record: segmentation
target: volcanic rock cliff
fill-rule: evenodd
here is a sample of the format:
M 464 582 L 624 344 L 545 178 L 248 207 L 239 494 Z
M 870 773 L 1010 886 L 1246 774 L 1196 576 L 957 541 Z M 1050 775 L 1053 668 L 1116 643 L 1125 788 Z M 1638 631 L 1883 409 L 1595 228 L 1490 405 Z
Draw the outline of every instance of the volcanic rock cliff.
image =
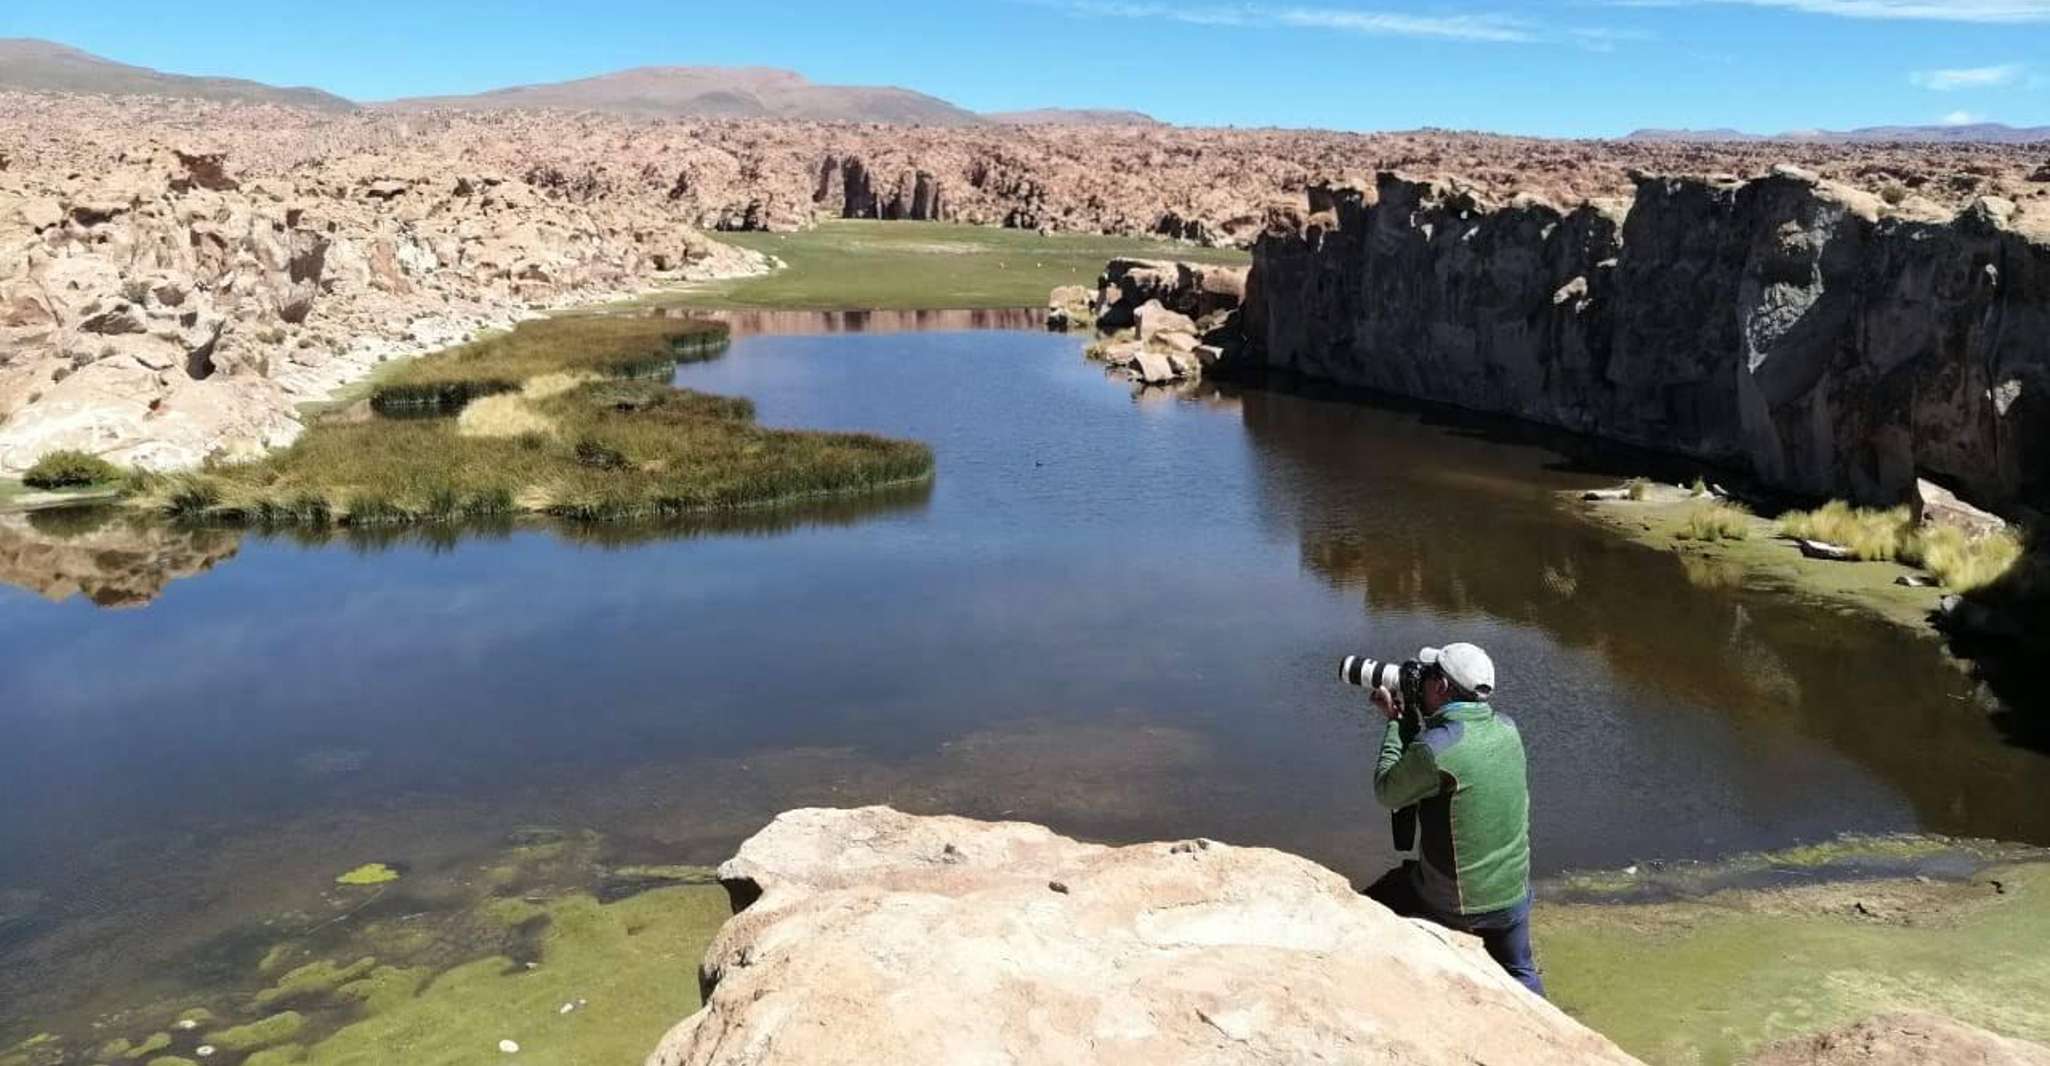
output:
M 2050 216 L 1985 196 L 1954 212 L 1910 195 L 1896 203 L 1784 166 L 1754 181 L 1639 177 L 1633 200 L 1595 200 L 1567 209 L 1527 195 L 1497 201 L 1466 185 L 1382 174 L 1372 190 L 1312 189 L 1306 210 L 1278 210 L 1257 245 L 1243 321 L 1256 359 L 1270 368 L 1539 422 L 1749 468 L 1775 486 L 1894 503 L 1921 473 L 1953 482 L 1987 502 L 2041 501 L 2050 489 Z

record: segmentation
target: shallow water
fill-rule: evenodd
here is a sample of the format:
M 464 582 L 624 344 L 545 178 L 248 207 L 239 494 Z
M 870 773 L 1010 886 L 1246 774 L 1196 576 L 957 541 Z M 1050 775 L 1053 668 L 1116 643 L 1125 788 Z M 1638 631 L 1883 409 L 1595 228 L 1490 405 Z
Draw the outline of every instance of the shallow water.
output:
M 1365 788 L 1375 738 L 1361 694 L 1333 679 L 1343 653 L 1401 657 L 1427 642 L 1472 639 L 1493 651 L 1531 751 L 1536 859 L 1545 872 L 1778 847 L 1852 831 L 1920 830 L 2050 844 L 2043 756 L 2001 743 L 1974 688 L 1928 641 L 1856 616 L 1746 591 L 1585 525 L 1554 503 L 1555 490 L 1611 482 L 1561 451 L 1498 429 L 1288 392 L 1134 393 L 1082 359 L 1078 340 L 1013 329 L 1025 319 L 849 321 L 768 316 L 738 326 L 726 357 L 679 370 L 680 385 L 754 398 L 764 424 L 876 431 L 930 441 L 939 457 L 935 483 L 883 497 L 662 527 L 506 528 L 306 539 L 5 520 L 0 528 L 0 758 L 0 1035 L 197 982 L 206 953 L 262 917 L 315 906 L 336 873 L 373 860 L 433 873 L 480 862 L 521 826 L 604 830 L 609 861 L 716 862 L 778 810 L 805 804 L 893 803 L 906 809 L 1023 818 L 1108 841 L 1201 835 L 1300 851 L 1364 882 L 1391 860 L 1386 821 Z

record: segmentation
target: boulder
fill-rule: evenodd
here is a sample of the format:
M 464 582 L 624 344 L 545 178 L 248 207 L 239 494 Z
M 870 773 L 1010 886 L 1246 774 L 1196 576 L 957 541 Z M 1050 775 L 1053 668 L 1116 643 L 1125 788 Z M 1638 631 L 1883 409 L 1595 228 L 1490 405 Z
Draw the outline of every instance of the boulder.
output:
M 1469 937 L 1398 917 L 1325 868 L 1282 852 L 1199 840 L 1115 848 L 1076 842 L 1036 825 L 908 815 L 885 807 L 788 811 L 751 839 L 718 872 L 741 909 L 713 941 L 698 974 L 706 1005 L 665 1035 L 646 1066 L 778 1063 L 1072 1063 L 1163 1064 L 1329 1062 L 1591 1064 L 1635 1062 L 1614 1045 L 1508 978 Z
M 1091 293 L 1084 286 L 1069 285 L 1053 288 L 1048 301 L 1047 328 L 1052 331 L 1063 331 L 1087 328 L 1095 323 Z
M 1955 527 L 1975 538 L 1999 532 L 2007 528 L 2004 520 L 1963 501 L 1950 491 L 1925 479 L 1917 479 L 1911 501 L 1912 518 L 1920 526 L 1943 525 Z
M 1140 341 L 1145 342 L 1164 332 L 1175 331 L 1193 335 L 1196 330 L 1195 322 L 1186 315 L 1167 309 L 1157 299 L 1141 305 L 1133 314 Z
M 1752 1060 L 1752 1066 L 1983 1066 L 2050 1066 L 2050 1048 L 2001 1036 L 1960 1022 L 1922 1012 L 1900 1012 L 1880 1015 L 1837 1029 L 1776 1044 Z
M 1181 376 L 1165 354 L 1150 349 L 1140 348 L 1134 354 L 1132 365 L 1135 378 L 1143 384 L 1158 385 L 1170 383 Z

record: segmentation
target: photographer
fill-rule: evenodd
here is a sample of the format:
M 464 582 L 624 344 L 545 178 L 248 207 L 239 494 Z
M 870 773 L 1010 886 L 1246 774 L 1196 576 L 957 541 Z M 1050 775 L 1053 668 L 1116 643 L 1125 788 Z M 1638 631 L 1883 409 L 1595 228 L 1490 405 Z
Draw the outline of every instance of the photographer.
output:
M 1426 648 L 1421 654 L 1421 720 L 1407 743 L 1400 725 L 1404 709 L 1386 687 L 1375 686 L 1370 698 L 1388 720 L 1374 778 L 1376 800 L 1393 811 L 1416 806 L 1418 859 L 1405 862 L 1368 888 L 1367 894 L 1401 915 L 1422 918 L 1481 937 L 1489 954 L 1522 984 L 1542 996 L 1544 989 L 1533 959 L 1529 930 L 1531 904 L 1528 795 L 1524 746 L 1515 723 L 1490 705 L 1496 674 L 1488 654 L 1472 644 L 1454 643 L 1442 649 Z

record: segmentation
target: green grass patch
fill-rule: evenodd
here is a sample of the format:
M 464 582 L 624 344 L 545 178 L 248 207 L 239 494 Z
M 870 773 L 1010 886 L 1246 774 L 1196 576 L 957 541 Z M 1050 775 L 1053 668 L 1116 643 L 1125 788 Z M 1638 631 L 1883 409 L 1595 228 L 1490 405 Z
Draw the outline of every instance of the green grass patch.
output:
M 508 437 L 465 435 L 456 419 L 388 419 L 316 425 L 290 447 L 259 460 L 157 479 L 145 500 L 170 518 L 267 526 L 455 521 L 523 513 L 605 521 L 726 509 L 813 496 L 869 490 L 930 476 L 934 459 L 925 445 L 860 434 L 772 430 L 756 426 L 748 401 L 681 391 L 654 382 L 589 382 L 531 404 L 554 431 Z
M 370 392 L 372 407 L 383 413 L 424 409 L 433 413 L 458 410 L 475 398 L 519 390 L 530 379 L 553 373 L 617 378 L 665 377 L 679 362 L 712 357 L 726 344 L 725 328 L 715 323 L 662 317 L 585 315 L 540 319 L 499 334 L 401 364 L 378 377 Z
M 73 489 L 118 483 L 124 473 L 112 464 L 82 451 L 64 449 L 48 453 L 40 457 L 23 475 L 22 484 L 30 489 L 47 490 Z
M 796 233 L 720 233 L 720 240 L 776 256 L 787 267 L 768 275 L 709 283 L 651 298 L 660 304 L 701 308 L 798 309 L 960 309 L 1044 306 L 1051 289 L 1063 285 L 1091 285 L 1111 258 L 1130 257 L 1241 265 L 1251 261 L 1245 251 L 1196 247 L 1157 239 L 1070 234 L 1042 236 L 1032 231 L 956 224 L 841 220 Z

